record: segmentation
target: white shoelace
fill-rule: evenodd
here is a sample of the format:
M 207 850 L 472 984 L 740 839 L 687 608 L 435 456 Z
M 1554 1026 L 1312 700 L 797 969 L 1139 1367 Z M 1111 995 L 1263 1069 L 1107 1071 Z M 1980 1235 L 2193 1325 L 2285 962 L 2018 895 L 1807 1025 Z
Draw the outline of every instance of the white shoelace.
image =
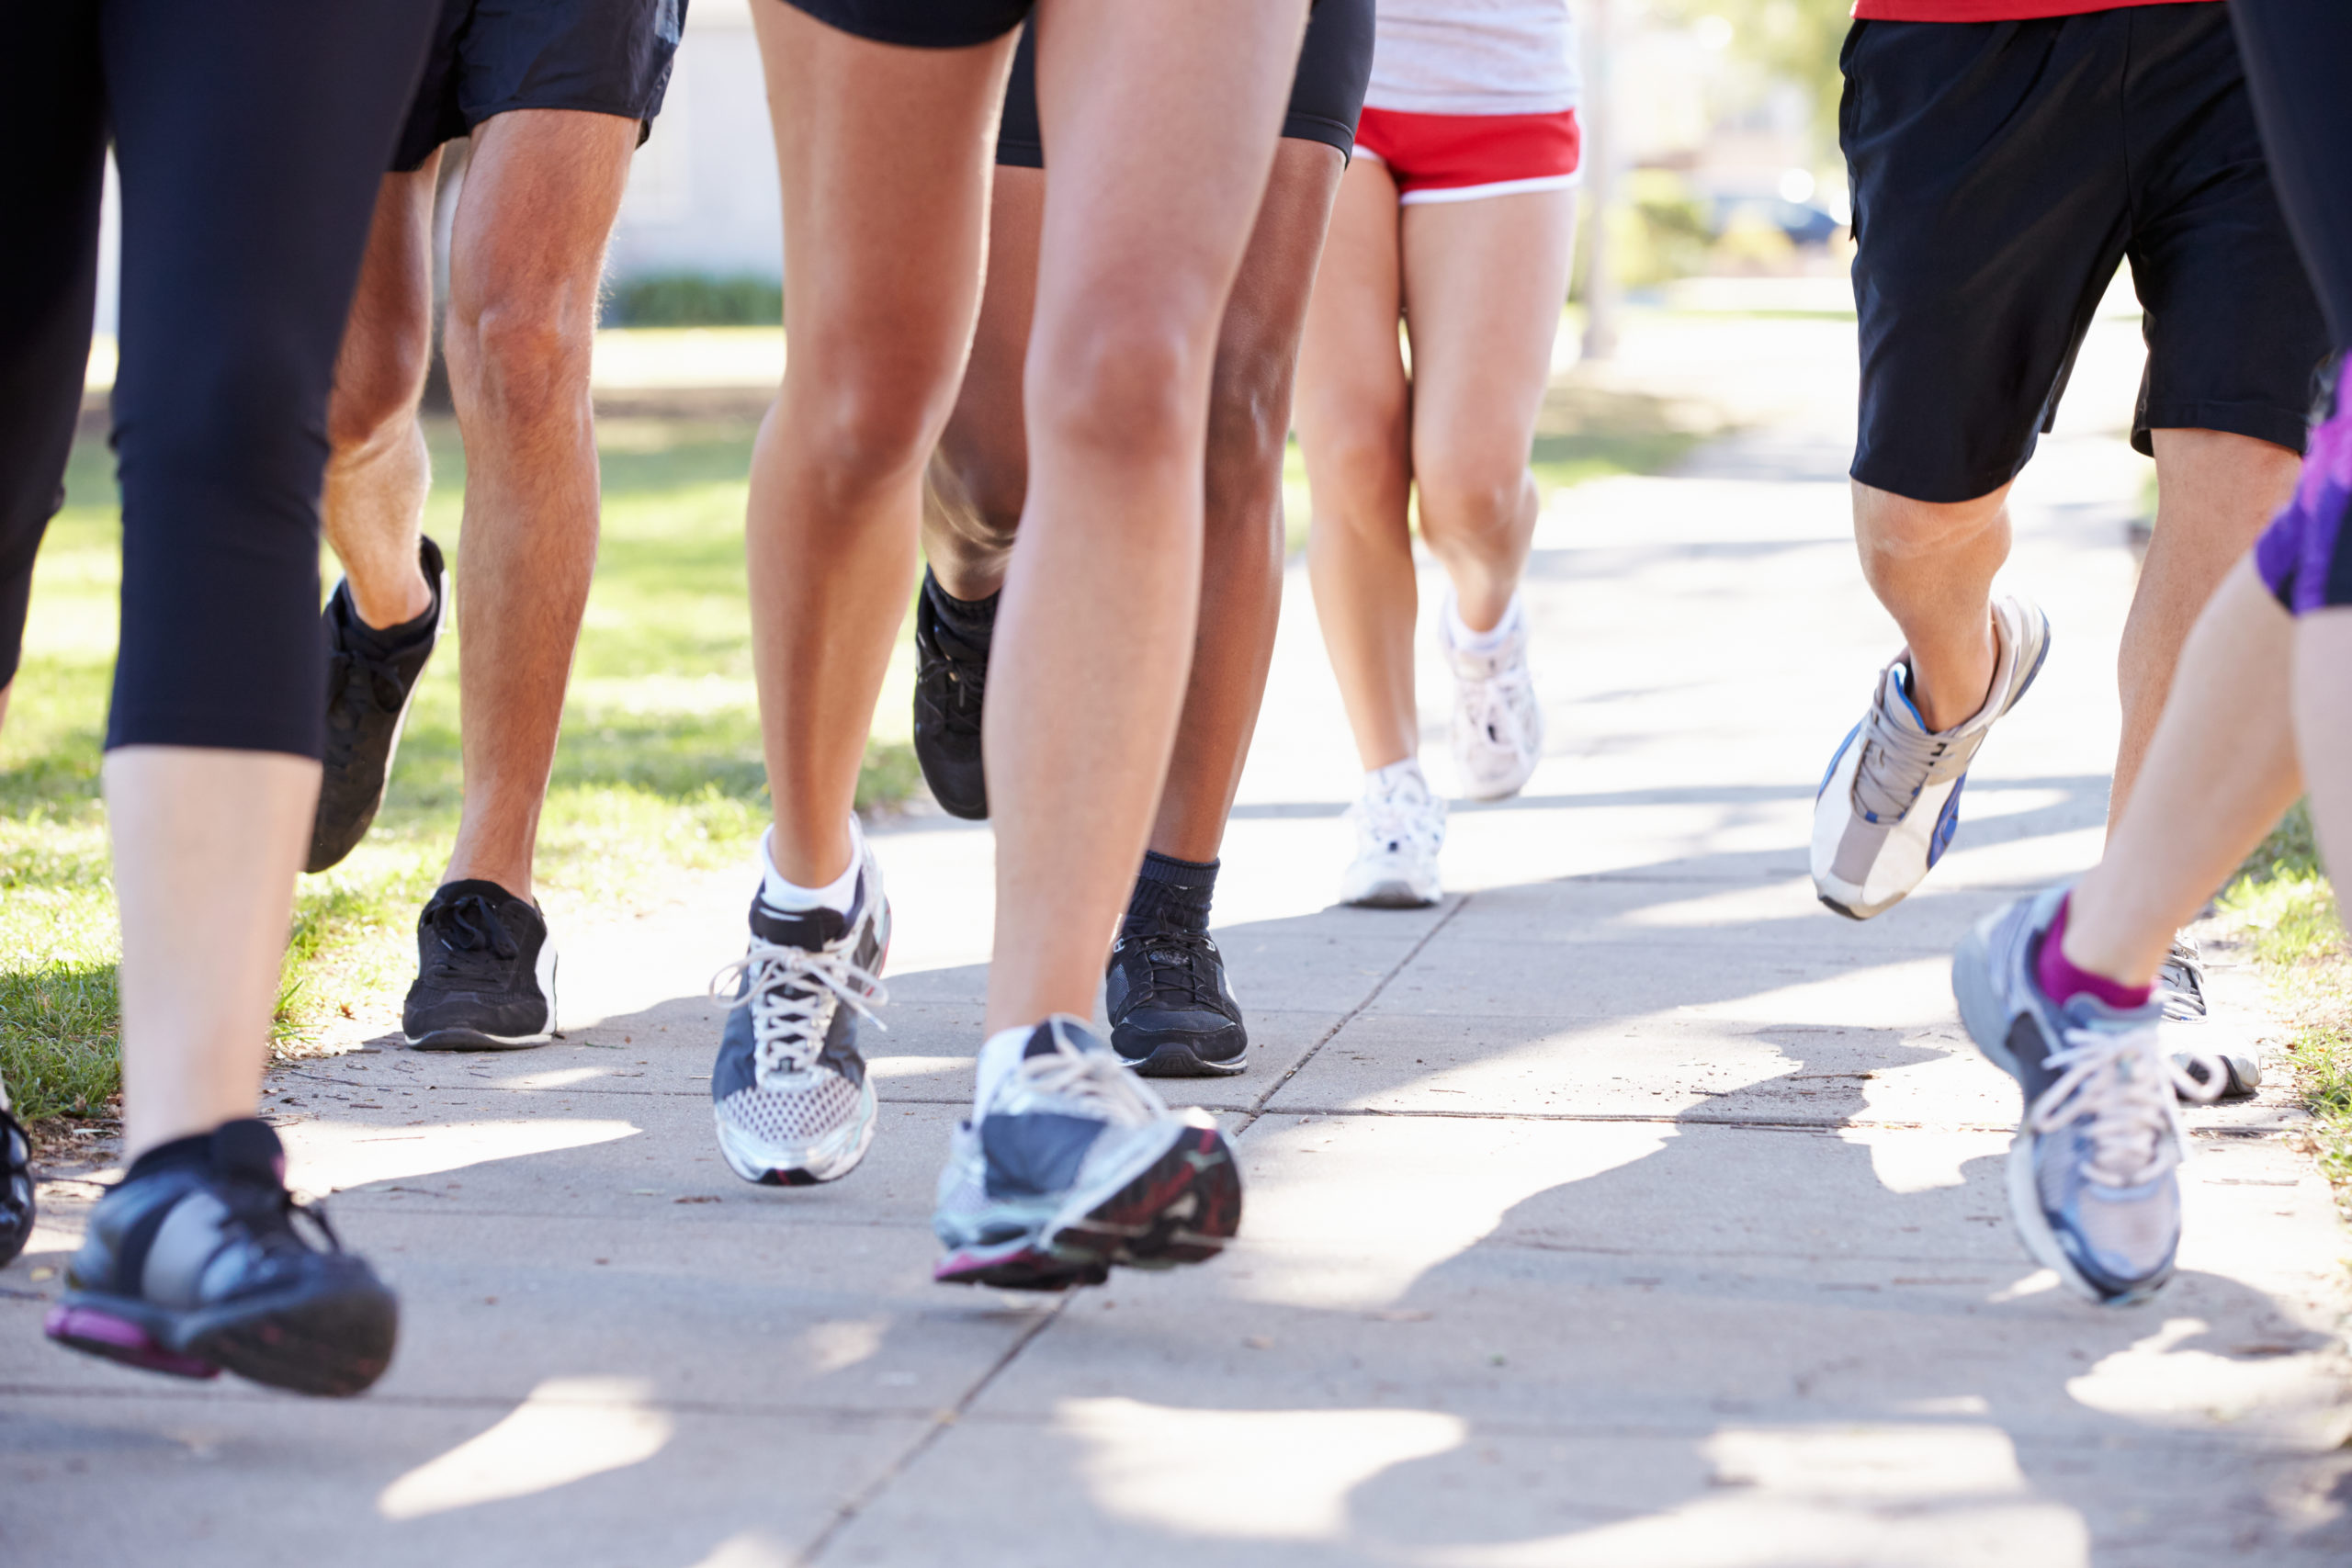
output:
M 2178 1099 L 2211 1099 L 2207 1086 L 2161 1055 L 2154 1028 L 2120 1032 L 2068 1030 L 2046 1064 L 2063 1071 L 2031 1107 L 2027 1122 L 2035 1133 L 2053 1134 L 2088 1117 L 2086 1134 L 2093 1151 L 2085 1174 L 2101 1186 L 2124 1189 L 2154 1180 L 2180 1161 Z M 2185 1058 L 2209 1066 L 2212 1085 L 2227 1083 L 2225 1065 L 2201 1052 Z
M 1434 802 L 1425 795 L 1400 793 L 1363 796 L 1350 809 L 1359 832 L 1363 852 L 1389 853 L 1408 843 L 1432 856 L 1437 853 L 1442 841 Z
M 1480 745 L 1516 753 L 1524 747 L 1525 738 L 1521 732 L 1521 700 L 1532 701 L 1532 671 L 1521 662 L 1483 678 L 1457 678 L 1463 711 Z
M 1059 1097 L 1102 1110 L 1103 1120 L 1118 1125 L 1144 1125 L 1167 1114 L 1165 1105 L 1110 1053 L 1100 1051 L 1057 1051 L 1023 1059 L 1019 1067 L 1027 1088 L 1032 1093 Z
M 757 1075 L 763 1085 L 771 1076 L 806 1072 L 822 1049 L 827 999 L 835 998 L 882 1030 L 888 1030 L 866 1003 L 887 1003 L 888 992 L 879 978 L 852 962 L 844 951 L 812 951 L 752 938 L 744 957 L 720 969 L 709 984 L 710 999 L 729 1009 L 749 1006 L 752 1021 Z

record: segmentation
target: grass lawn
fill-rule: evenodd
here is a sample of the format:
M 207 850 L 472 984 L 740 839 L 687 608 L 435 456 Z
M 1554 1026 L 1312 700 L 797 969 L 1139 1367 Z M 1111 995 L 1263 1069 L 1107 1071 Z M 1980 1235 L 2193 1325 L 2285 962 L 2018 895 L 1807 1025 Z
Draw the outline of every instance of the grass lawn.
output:
M 2352 956 L 2335 893 L 2321 868 L 2307 803 L 2298 805 L 2249 860 L 2219 901 L 2221 912 L 2243 931 L 2266 972 L 2292 1034 L 2288 1045 L 2297 1095 L 2314 1119 L 2311 1132 L 2315 1154 L 2347 1210 L 2352 1210 Z
M 676 870 L 723 866 L 746 856 L 766 813 L 742 578 L 742 521 L 751 424 L 611 420 L 603 424 L 605 504 L 601 554 L 539 845 L 540 897 L 554 918 L 630 897 Z M 0 746 L 0 1070 L 22 1113 L 33 1118 L 103 1113 L 117 1087 L 115 961 L 119 953 L 96 773 L 118 623 L 119 522 L 109 453 L 86 440 L 74 452 L 66 503 L 40 556 L 25 660 Z M 387 805 L 368 840 L 335 871 L 302 879 L 277 1028 L 280 1049 L 300 1054 L 386 1031 L 414 968 L 414 915 L 437 881 L 457 819 L 460 789 L 455 638 L 435 658 L 414 704 Z M 861 805 L 900 799 L 916 786 L 908 739 L 911 644 L 894 665 L 860 786 Z M 452 425 L 430 430 L 436 470 L 426 528 L 455 553 L 464 468 Z

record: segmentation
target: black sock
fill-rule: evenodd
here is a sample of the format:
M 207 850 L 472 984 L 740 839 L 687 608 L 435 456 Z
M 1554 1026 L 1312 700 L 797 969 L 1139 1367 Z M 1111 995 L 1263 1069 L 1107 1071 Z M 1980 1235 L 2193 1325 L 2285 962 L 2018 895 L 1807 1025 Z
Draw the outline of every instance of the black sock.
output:
M 1221 862 L 1194 863 L 1147 851 L 1122 926 L 1123 934 L 1136 934 L 1155 925 L 1166 924 L 1191 931 L 1206 931 L 1216 877 Z
M 408 651 L 433 633 L 440 609 L 439 592 L 436 585 L 432 603 L 424 612 L 409 621 L 388 627 L 379 628 L 369 625 L 356 613 L 356 603 L 348 604 L 350 627 L 356 639 L 362 641 L 375 653 L 388 657 Z
M 977 600 L 961 600 L 948 593 L 927 567 L 923 581 L 923 592 L 930 599 L 936 615 L 959 640 L 985 647 L 991 636 L 1001 593 L 996 592 Z

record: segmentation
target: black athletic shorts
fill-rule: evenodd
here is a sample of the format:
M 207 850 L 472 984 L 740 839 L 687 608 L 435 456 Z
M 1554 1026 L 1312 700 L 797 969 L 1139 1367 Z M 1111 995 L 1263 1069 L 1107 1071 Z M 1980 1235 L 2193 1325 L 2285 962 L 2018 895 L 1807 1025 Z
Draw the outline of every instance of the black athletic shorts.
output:
M 529 108 L 578 110 L 636 118 L 642 144 L 662 105 L 687 9 L 687 0 L 443 0 L 431 53 L 390 166 L 396 173 L 415 170 L 443 142 L 469 136 L 480 123 L 504 111 Z
M 1311 11 L 1281 135 L 1285 138 L 1323 142 L 1350 157 L 1371 71 L 1374 47 L 1374 0 L 1318 0 Z M 1016 51 L 1001 123 L 996 159 L 1000 165 L 1044 168 L 1044 151 L 1035 92 L 1033 35 L 1025 32 Z
M 1033 7 L 1034 0 L 785 0 L 794 7 L 833 28 L 870 40 L 922 48 L 954 48 L 974 46 L 998 39 L 1022 24 Z
M 2149 353 L 2132 438 L 2144 455 L 2154 428 L 2214 428 L 2302 451 L 2328 336 L 2269 177 L 2225 4 L 2154 4 L 2048 19 L 1984 23 L 1857 21 L 1844 44 L 1840 139 L 1852 179 L 1861 373 L 1857 480 L 1917 501 L 1956 503 L 1989 493 L 2015 478 L 2051 423 L 2081 341 L 2120 260 L 2130 259 Z

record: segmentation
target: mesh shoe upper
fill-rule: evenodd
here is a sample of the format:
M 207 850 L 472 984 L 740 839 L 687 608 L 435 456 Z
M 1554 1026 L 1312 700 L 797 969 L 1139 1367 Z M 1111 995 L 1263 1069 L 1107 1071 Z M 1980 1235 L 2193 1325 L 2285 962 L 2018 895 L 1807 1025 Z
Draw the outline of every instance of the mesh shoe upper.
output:
M 1247 1033 L 1241 1012 L 1227 983 L 1221 952 L 1207 932 L 1162 921 L 1140 931 L 1123 931 L 1114 944 L 1105 979 L 1105 1004 L 1111 1025 L 1111 1040 L 1122 1059 L 1148 1073 L 1154 1056 L 1168 1046 L 1204 1067 L 1237 1070 L 1246 1050 Z
M 327 719 L 321 785 L 307 871 L 324 872 L 345 858 L 364 837 L 381 806 L 410 700 L 436 643 L 447 599 L 443 558 L 435 542 L 424 537 L 420 546 L 420 566 L 434 595 L 426 631 L 402 646 L 388 650 L 360 623 L 346 581 L 339 582 L 323 614 L 329 649 Z
M 992 628 L 995 601 L 992 596 L 978 625 L 967 625 L 960 631 L 941 612 L 933 596 L 940 590 L 927 569 L 916 605 L 915 632 L 917 664 L 912 738 L 915 753 L 928 786 L 944 809 L 965 819 L 984 819 L 989 812 L 982 753 L 981 728 L 989 649 L 987 628 Z
M 449 883 L 437 889 L 418 918 L 420 968 L 403 1006 L 403 1031 L 412 1043 L 492 1047 L 544 1042 L 555 1030 L 555 956 L 544 917 L 535 905 L 490 882 L 477 879 Z
M 860 1020 L 874 1021 L 871 1007 L 888 999 L 878 976 L 888 948 L 889 913 L 871 852 L 862 863 L 858 896 L 852 915 L 826 908 L 780 913 L 754 898 L 747 954 L 714 977 L 711 994 L 729 1007 L 710 1082 L 721 1152 L 746 1180 L 789 1184 L 831 1179 L 845 1174 L 862 1157 L 874 1128 L 876 1098 L 857 1041 Z

